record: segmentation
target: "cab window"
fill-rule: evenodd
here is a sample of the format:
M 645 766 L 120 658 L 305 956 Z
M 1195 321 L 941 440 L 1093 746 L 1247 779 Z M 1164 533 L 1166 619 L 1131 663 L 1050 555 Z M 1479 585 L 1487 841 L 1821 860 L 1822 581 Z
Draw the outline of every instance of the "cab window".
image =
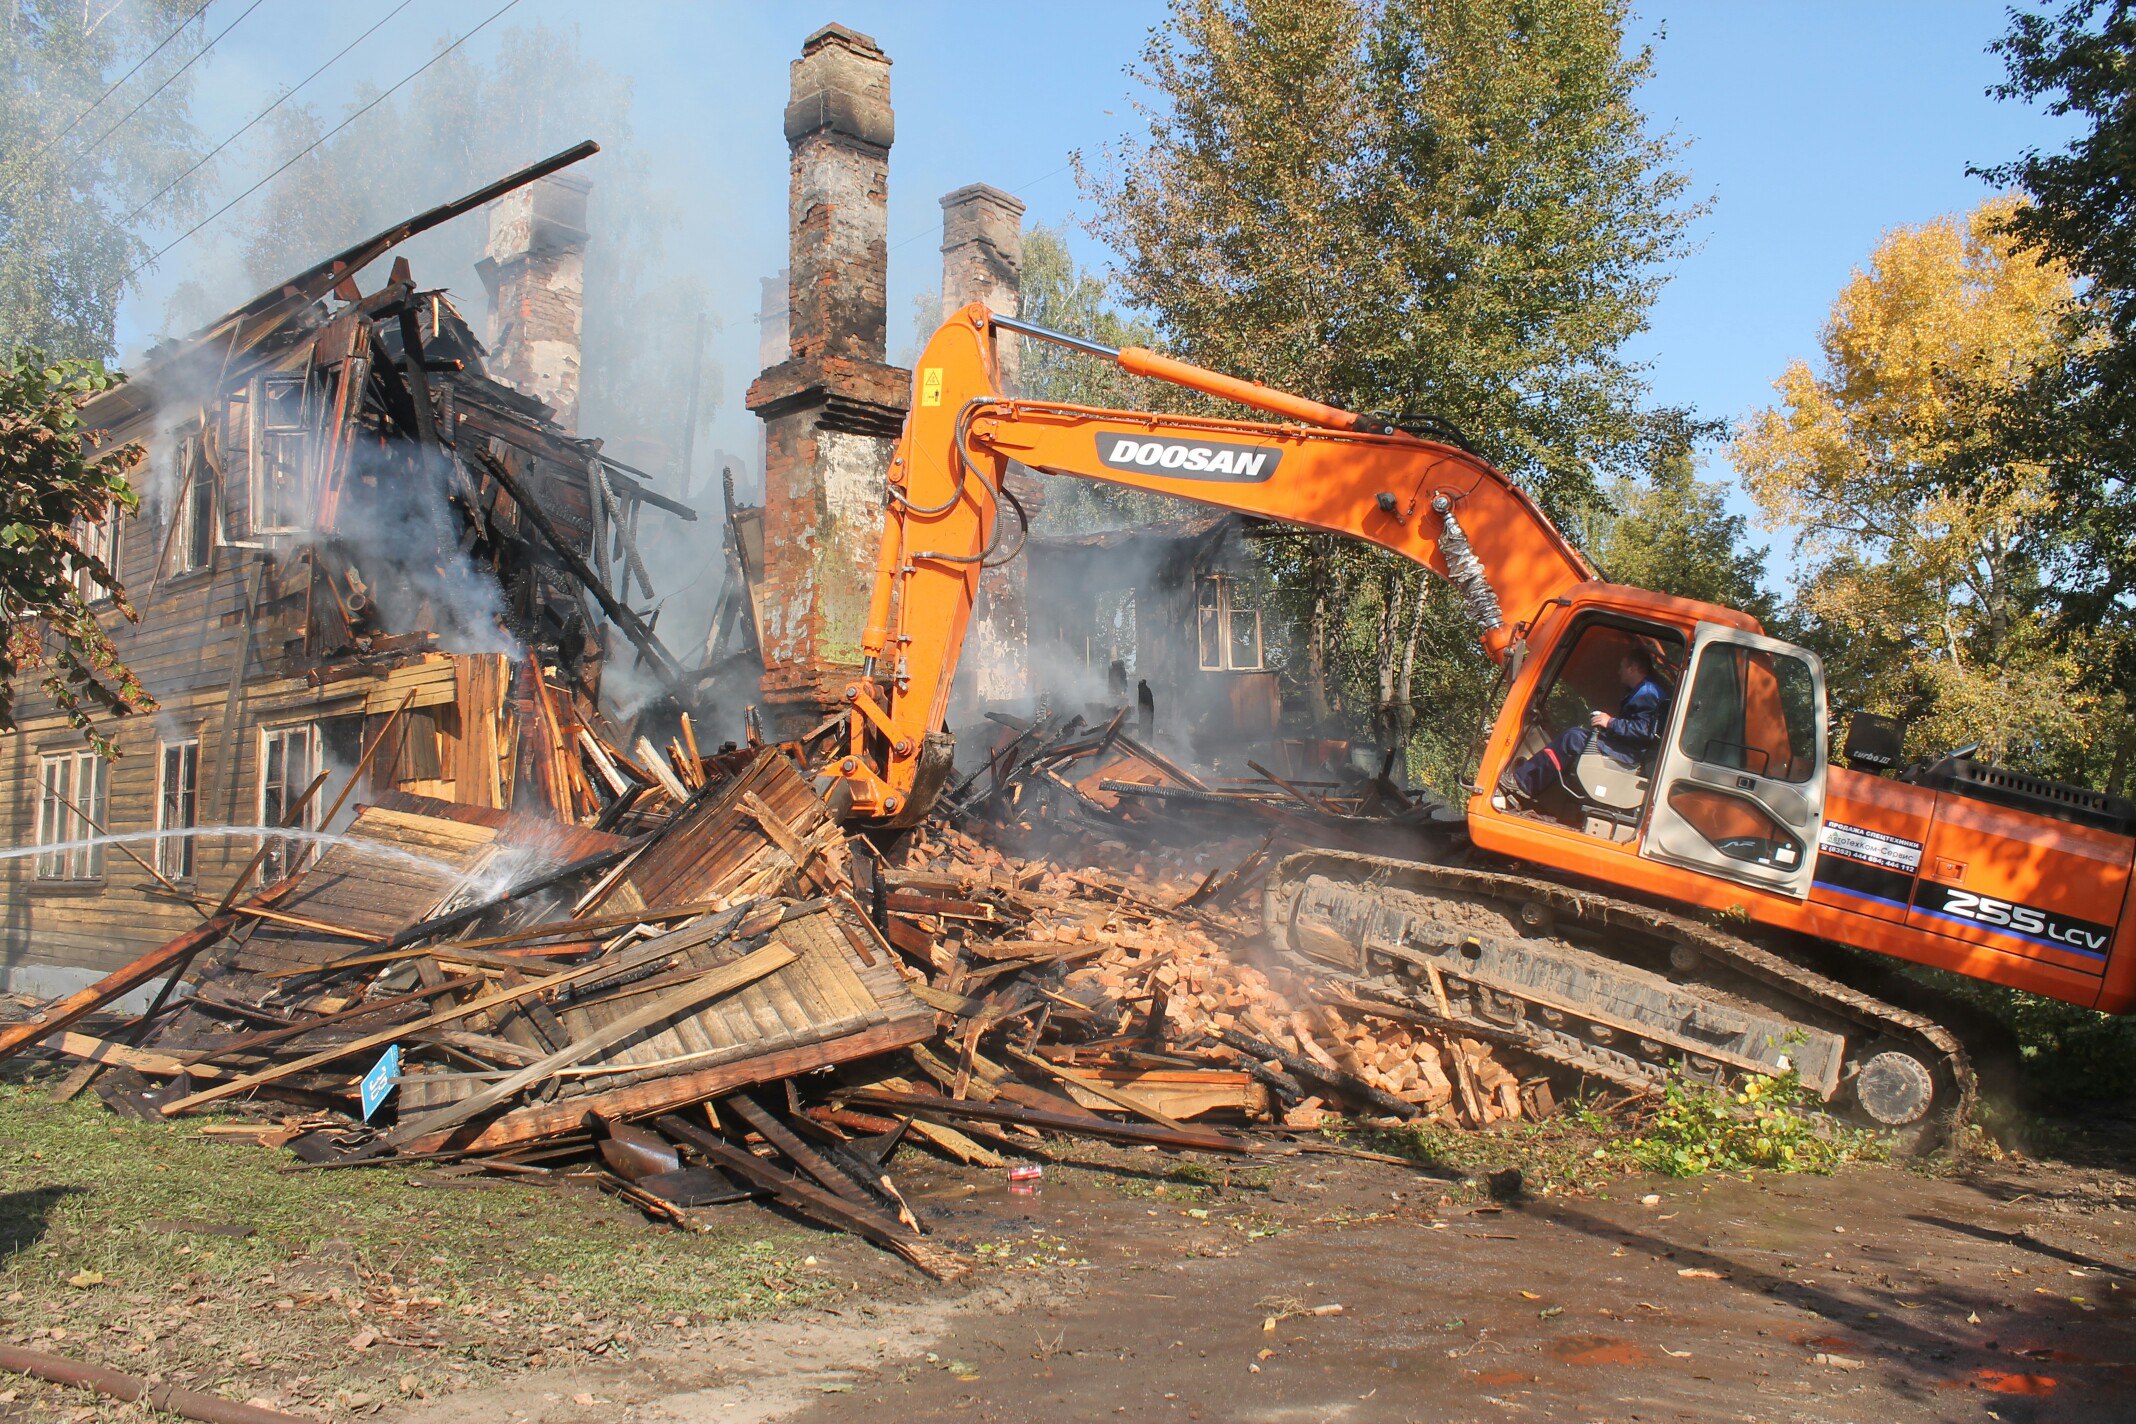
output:
M 1636 646 L 1644 649 L 1654 661 L 1654 679 L 1666 693 L 1672 693 L 1676 675 L 1682 670 L 1683 641 L 1673 629 L 1593 620 L 1580 629 L 1537 704 L 1543 729 L 1549 734 L 1586 723 L 1592 711 L 1614 712 L 1626 695 L 1619 671 L 1624 655 Z
M 1816 681 L 1809 664 L 1799 657 L 1724 642 L 1711 644 L 1702 652 L 1692 677 L 1678 748 L 1696 761 L 1742 771 L 1761 778 L 1800 784 L 1813 778 L 1820 761 Z

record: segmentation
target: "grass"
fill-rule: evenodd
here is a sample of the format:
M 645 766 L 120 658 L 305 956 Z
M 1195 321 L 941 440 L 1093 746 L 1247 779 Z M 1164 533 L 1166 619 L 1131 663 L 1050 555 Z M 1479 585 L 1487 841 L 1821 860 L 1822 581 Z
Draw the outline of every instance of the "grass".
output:
M 1593 1193 L 1626 1174 L 1630 1166 L 1612 1158 L 1605 1148 L 1617 1127 L 1610 1119 L 1585 1106 L 1574 1106 L 1544 1119 L 1504 1123 L 1485 1130 L 1420 1121 L 1393 1127 L 1353 1123 L 1328 1131 L 1335 1140 L 1412 1159 L 1423 1167 L 1470 1174 L 1491 1174 L 1518 1167 L 1524 1193 L 1547 1196 Z M 1472 1182 L 1467 1191 L 1480 1197 L 1489 1189 L 1482 1182 Z
M 1817 1110 L 1811 1096 L 1789 1075 L 1748 1080 L 1729 1092 L 1672 1079 L 1658 1101 L 1605 1111 L 1579 1102 L 1547 1119 L 1504 1124 L 1482 1131 L 1423 1122 L 1391 1127 L 1348 1125 L 1330 1134 L 1339 1140 L 1411 1158 L 1421 1165 L 1477 1175 L 1519 1168 L 1523 1193 L 1539 1196 L 1598 1193 L 1620 1178 L 1641 1173 L 1693 1178 L 1708 1172 L 1827 1172 L 1850 1160 L 1881 1160 L 1884 1152 L 1872 1134 L 1840 1124 Z M 1472 1180 L 1470 1190 L 1480 1195 L 1488 1185 Z
M 824 1295 L 839 1283 L 802 1258 L 828 1249 L 825 1237 L 748 1207 L 713 1213 L 703 1234 L 651 1226 L 637 1212 L 587 1191 L 446 1178 L 412 1167 L 284 1173 L 288 1154 L 199 1135 L 198 1120 L 146 1125 L 119 1119 L 93 1099 L 55 1106 L 37 1084 L 0 1083 L 0 1338 L 218 1392 L 343 1414 L 391 1397 L 425 1395 L 504 1369 L 531 1367 L 574 1352 L 613 1355 L 710 1321 L 762 1315 Z M 253 1230 L 248 1237 L 202 1231 L 203 1225 Z

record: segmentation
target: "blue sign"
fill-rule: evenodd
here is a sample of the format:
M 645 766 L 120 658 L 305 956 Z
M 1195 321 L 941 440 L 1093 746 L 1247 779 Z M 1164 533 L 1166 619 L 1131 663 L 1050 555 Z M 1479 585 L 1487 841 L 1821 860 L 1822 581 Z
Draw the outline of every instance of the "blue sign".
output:
M 399 1080 L 400 1047 L 396 1044 L 389 1047 L 383 1056 L 361 1079 L 359 1087 L 363 1120 L 368 1121 L 389 1095 Z

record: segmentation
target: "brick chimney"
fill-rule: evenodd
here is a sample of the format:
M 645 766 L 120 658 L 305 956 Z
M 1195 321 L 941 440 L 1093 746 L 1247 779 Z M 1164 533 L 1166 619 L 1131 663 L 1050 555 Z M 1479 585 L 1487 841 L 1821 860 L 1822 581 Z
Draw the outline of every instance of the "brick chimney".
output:
M 558 173 L 516 190 L 490 205 L 488 240 L 484 256 L 476 265 L 490 298 L 489 375 L 549 405 L 566 431 L 576 431 L 579 400 L 588 181 Z
M 986 184 L 971 184 L 942 197 L 943 316 L 977 301 L 1007 317 L 1020 314 L 1021 224 L 1026 205 L 1012 195 Z M 953 696 L 953 722 L 974 724 L 986 709 L 1022 710 L 1032 699 L 1028 644 L 1027 559 L 1016 557 L 982 572 L 967 645 Z M 1017 392 L 1018 340 L 1013 334 L 996 337 L 995 360 L 1005 394 Z M 1039 508 L 1040 493 L 1036 480 L 1020 466 L 1011 466 L 1005 478 L 1010 491 L 1031 515 Z M 998 517 L 1009 522 L 998 537 L 1005 548 L 1017 541 L 1014 510 L 1004 501 Z
M 791 99 L 783 120 L 790 153 L 790 248 L 785 359 L 767 367 L 747 393 L 747 405 L 765 424 L 764 576 L 759 598 L 765 667 L 763 702 L 786 730 L 803 730 L 842 704 L 841 690 L 857 669 L 881 521 L 883 482 L 909 400 L 910 372 L 885 364 L 887 160 L 895 129 L 889 101 L 889 59 L 873 39 L 835 23 L 809 36 L 791 70 Z

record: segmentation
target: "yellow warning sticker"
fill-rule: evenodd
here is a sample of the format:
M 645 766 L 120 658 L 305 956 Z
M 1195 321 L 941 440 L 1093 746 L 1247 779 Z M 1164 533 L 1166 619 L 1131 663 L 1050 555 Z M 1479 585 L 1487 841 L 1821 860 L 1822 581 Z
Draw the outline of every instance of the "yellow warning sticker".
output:
M 923 368 L 921 375 L 921 406 L 926 407 L 933 407 L 942 405 L 943 367 Z

